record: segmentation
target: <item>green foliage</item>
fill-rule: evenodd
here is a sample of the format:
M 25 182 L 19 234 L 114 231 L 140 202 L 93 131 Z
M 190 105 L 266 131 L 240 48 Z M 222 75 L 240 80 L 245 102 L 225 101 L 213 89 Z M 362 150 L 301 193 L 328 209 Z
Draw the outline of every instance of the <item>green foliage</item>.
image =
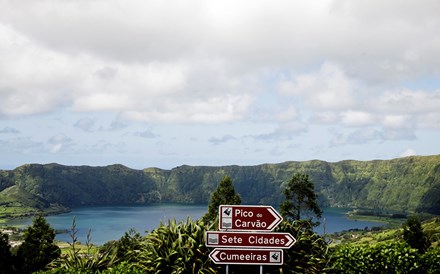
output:
M 425 272 L 429 274 L 439 274 L 440 272 L 440 246 L 430 248 L 426 253 L 422 255 L 421 262 L 422 265 Z
M 287 232 L 294 236 L 297 241 L 290 249 L 284 251 L 284 258 L 283 273 L 321 273 L 325 268 L 327 264 L 328 254 L 328 244 L 323 237 L 320 236 L 313 231 L 313 226 L 312 221 L 302 220 L 292 222 L 284 221 L 276 228 L 275 232 Z M 271 273 L 278 273 L 274 267 Z
M 407 220 L 403 225 L 403 238 L 411 247 L 417 249 L 422 255 L 427 250 L 430 245 L 430 243 L 428 239 L 423 230 L 422 225 L 418 217 L 416 216 L 410 216 Z
M 184 222 L 178 223 L 174 220 L 165 225 L 161 223 L 158 228 L 149 233 L 142 242 L 139 250 L 133 250 L 128 253 L 129 261 L 148 273 L 216 273 L 208 257 L 209 251 L 205 245 L 205 232 L 211 228 L 200 221 L 193 221 L 189 218 Z
M 427 176 L 425 182 L 429 187 L 421 199 L 417 209 L 418 212 L 427 212 L 433 214 L 439 214 L 440 210 L 440 183 L 439 185 L 440 179 L 440 164 L 437 164 Z
M 134 170 L 121 165 L 113 165 L 104 167 L 74 166 L 64 166 L 56 164 L 51 164 L 43 165 L 34 164 L 30 165 L 24 165 L 16 169 L 6 177 L 1 178 L 0 180 L 11 182 L 20 189 L 19 198 L 13 200 L 28 204 L 28 199 L 26 195 L 32 195 L 32 200 L 39 201 L 38 205 L 29 205 L 35 207 L 39 206 L 42 209 L 48 208 L 51 204 L 59 204 L 68 207 L 87 205 L 128 204 L 146 204 L 159 201 L 161 196 L 156 195 L 156 190 L 154 182 L 142 170 Z
M 141 242 L 143 241 L 143 237 L 137 232 L 133 229 L 131 229 L 123 235 L 114 245 L 116 248 L 116 257 L 121 260 L 126 260 L 127 258 L 126 256 L 130 250 L 139 250 L 141 247 Z
M 71 240 L 70 247 L 66 256 L 61 257 L 52 263 L 50 266 L 55 272 L 53 273 L 60 273 L 56 271 L 60 271 L 67 270 L 71 271 L 73 270 L 79 273 L 93 273 L 104 270 L 116 264 L 117 262 L 116 253 L 110 248 L 105 251 L 101 252 L 91 244 L 91 230 L 88 231 L 86 243 L 86 250 L 83 252 L 77 247 L 78 241 L 76 236 L 78 231 L 76 228 L 76 218 L 73 218 L 70 233 Z
M 312 212 L 319 218 L 321 217 L 322 211 L 318 205 L 317 196 L 314 189 L 314 185 L 307 174 L 296 173 L 287 184 L 283 190 L 283 193 L 286 199 L 280 204 L 281 215 L 286 219 L 291 220 L 301 220 L 301 215 L 306 212 Z
M 30 273 L 44 268 L 48 264 L 60 256 L 60 249 L 54 242 L 55 232 L 41 215 L 33 219 L 33 224 L 26 229 L 24 233 L 24 242 L 18 247 L 17 256 L 20 263 L 16 265 L 20 269 L 19 273 Z
M 232 180 L 229 176 L 225 176 L 220 182 L 218 188 L 212 193 L 210 202 L 208 208 L 208 212 L 204 215 L 202 219 L 205 223 L 214 222 L 218 216 L 218 210 L 220 205 L 237 205 L 241 204 L 241 200 L 240 196 L 236 193 L 233 185 L 232 184 Z
M 332 253 L 328 271 L 334 273 L 388 273 L 423 273 L 423 268 L 420 262 L 420 255 L 417 250 L 412 248 L 403 242 L 390 242 L 386 243 L 382 243 L 375 246 L 363 245 L 339 245 Z
M 91 269 L 64 268 L 64 267 L 53 268 L 49 270 L 36 272 L 39 274 L 146 274 L 143 270 L 130 263 L 126 262 L 122 262 L 118 264 L 102 270 L 98 270 L 94 271 Z
M 127 262 L 123 262 L 118 264 L 117 265 L 104 270 L 100 273 L 105 274 L 145 274 L 145 271 L 141 268 L 139 267 L 134 264 Z

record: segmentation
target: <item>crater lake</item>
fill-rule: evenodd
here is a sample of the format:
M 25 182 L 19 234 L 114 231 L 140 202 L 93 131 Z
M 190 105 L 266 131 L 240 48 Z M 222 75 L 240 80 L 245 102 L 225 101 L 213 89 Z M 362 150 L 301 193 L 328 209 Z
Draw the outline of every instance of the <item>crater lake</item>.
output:
M 85 243 L 88 231 L 91 230 L 91 243 L 101 245 L 111 240 L 117 240 L 132 228 L 143 235 L 152 230 L 158 227 L 160 222 L 166 223 L 170 220 L 175 219 L 178 221 L 182 221 L 188 218 L 195 220 L 203 216 L 207 211 L 208 205 L 166 204 L 158 204 L 160 205 L 140 206 L 120 206 L 98 207 L 87 207 L 73 208 L 71 212 L 55 215 L 45 217 L 48 222 L 55 229 L 59 231 L 67 231 L 63 233 L 56 234 L 56 240 L 66 242 L 72 242 L 69 232 L 74 218 L 76 219 L 77 238 L 81 243 Z M 364 221 L 349 219 L 346 214 L 351 209 L 331 208 L 326 208 L 321 219 L 321 225 L 314 230 L 318 233 L 323 235 L 325 227 L 325 233 L 332 233 L 350 229 L 363 229 L 366 227 L 380 226 L 384 223 Z M 32 217 L 8 220 L 4 225 L 8 225 L 25 227 L 32 224 Z

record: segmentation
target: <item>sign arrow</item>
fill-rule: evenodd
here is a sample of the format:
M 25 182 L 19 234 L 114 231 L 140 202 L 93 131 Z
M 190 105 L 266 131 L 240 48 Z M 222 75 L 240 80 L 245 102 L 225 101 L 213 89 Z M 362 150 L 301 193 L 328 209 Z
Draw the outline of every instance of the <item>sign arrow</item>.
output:
M 211 259 L 212 260 L 215 262 L 219 262 L 220 260 L 221 259 L 217 258 L 217 256 L 220 251 L 220 250 L 215 249 L 214 251 L 209 254 L 209 256 Z
M 277 249 L 238 249 L 216 248 L 209 255 L 210 259 L 216 264 L 237 264 L 260 265 L 283 265 L 283 250 Z
M 271 206 L 249 205 L 219 205 L 219 229 L 222 230 L 251 231 L 272 231 L 283 219 L 277 211 Z
M 291 247 L 295 244 L 296 240 L 290 233 L 256 232 L 236 232 L 214 231 L 207 231 L 205 244 L 209 247 L 222 247 L 265 248 L 280 248 L 287 249 Z

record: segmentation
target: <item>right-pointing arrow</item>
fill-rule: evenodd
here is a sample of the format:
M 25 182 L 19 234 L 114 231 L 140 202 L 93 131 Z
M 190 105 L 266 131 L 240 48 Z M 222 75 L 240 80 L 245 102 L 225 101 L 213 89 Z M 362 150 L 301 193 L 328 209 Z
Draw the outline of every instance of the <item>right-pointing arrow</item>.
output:
M 287 249 L 295 244 L 296 240 L 290 233 L 283 232 L 279 233 L 275 232 L 255 232 L 221 231 L 206 231 L 205 242 L 206 246 L 211 247 L 227 247 L 260 248 L 278 248 Z M 215 254 L 216 257 L 220 255 Z
M 219 205 L 219 230 L 250 231 L 272 231 L 283 219 L 281 215 L 271 206 L 249 205 Z
M 268 207 L 267 209 L 274 218 L 274 221 L 268 226 L 268 230 L 273 230 L 283 219 L 279 213 L 272 207 Z
M 296 240 L 291 234 L 285 234 L 285 238 L 286 237 L 288 241 L 285 246 L 288 248 L 292 247 L 295 244 Z

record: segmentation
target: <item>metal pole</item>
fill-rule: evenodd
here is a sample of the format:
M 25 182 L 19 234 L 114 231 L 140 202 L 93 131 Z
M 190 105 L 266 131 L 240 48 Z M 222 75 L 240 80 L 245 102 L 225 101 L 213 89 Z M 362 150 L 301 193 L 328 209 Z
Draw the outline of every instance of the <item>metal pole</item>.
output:
M 229 274 L 229 265 L 227 263 L 226 268 L 226 274 Z
M 263 274 L 263 265 L 260 265 L 260 274 Z

